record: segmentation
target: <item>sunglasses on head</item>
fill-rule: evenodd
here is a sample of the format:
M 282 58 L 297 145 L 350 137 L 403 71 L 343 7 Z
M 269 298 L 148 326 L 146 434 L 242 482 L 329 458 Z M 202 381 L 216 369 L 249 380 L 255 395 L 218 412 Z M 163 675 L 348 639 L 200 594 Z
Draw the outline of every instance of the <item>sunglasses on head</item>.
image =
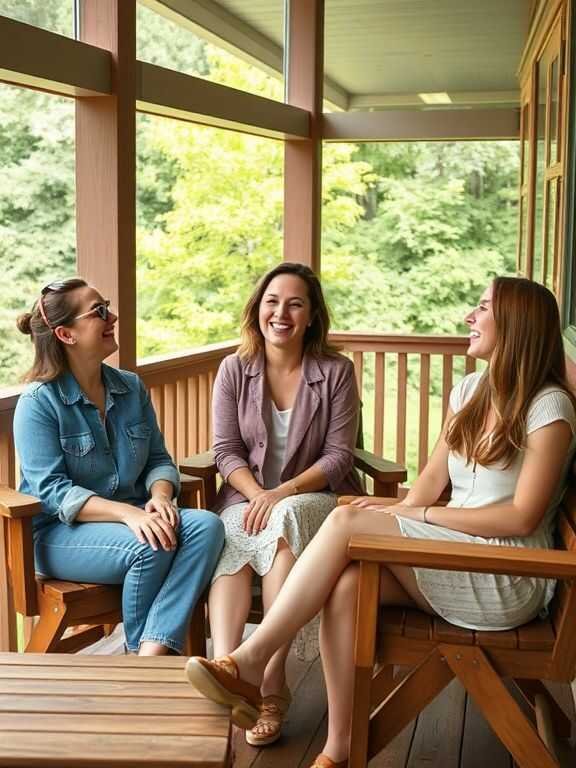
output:
M 104 321 L 107 321 L 110 313 L 109 307 L 110 305 L 110 300 L 106 300 L 96 305 L 89 310 L 73 318 L 73 320 L 77 320 L 86 317 L 96 315 Z

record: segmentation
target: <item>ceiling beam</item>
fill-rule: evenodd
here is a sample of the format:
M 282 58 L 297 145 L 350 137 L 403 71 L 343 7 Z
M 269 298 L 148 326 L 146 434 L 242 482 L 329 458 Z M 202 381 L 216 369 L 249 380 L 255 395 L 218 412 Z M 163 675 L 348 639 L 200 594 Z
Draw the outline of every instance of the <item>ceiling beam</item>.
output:
M 137 62 L 137 109 L 141 112 L 234 130 L 277 139 L 304 139 L 310 136 L 310 117 L 306 110 L 245 92 L 189 75 L 142 62 Z
M 468 109 L 464 110 L 438 110 L 434 111 L 394 110 L 374 112 L 359 112 L 323 114 L 323 139 L 329 141 L 352 142 L 454 140 L 506 140 L 519 138 L 520 112 L 516 109 Z
M 64 96 L 95 96 L 112 93 L 112 58 L 110 52 L 88 44 L 20 22 L 0 16 L 0 80 L 6 83 L 40 89 Z
M 265 71 L 276 78 L 283 76 L 284 66 L 284 55 L 282 47 L 238 18 L 212 0 L 141 0 L 142 4 L 159 14 L 219 47 L 224 49 Z M 348 110 L 349 95 L 347 91 L 329 78 L 324 79 L 324 98 L 332 105 L 343 110 Z
M 367 94 L 351 95 L 349 103 L 349 111 L 355 110 L 401 108 L 416 107 L 421 109 L 425 104 L 417 93 L 386 93 L 384 94 Z M 520 106 L 520 90 L 512 90 L 510 91 L 484 91 L 448 92 L 453 107 L 471 107 L 499 105 L 513 106 Z M 450 104 L 445 108 L 450 108 Z

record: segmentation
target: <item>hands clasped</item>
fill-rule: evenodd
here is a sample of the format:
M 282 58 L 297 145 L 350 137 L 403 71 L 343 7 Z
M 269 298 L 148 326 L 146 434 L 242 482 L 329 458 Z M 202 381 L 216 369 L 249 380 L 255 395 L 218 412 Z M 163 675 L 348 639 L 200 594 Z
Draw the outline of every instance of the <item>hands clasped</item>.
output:
M 141 543 L 148 543 L 155 551 L 161 548 L 167 551 L 175 549 L 177 545 L 177 536 L 176 532 L 179 524 L 179 514 L 177 506 L 165 494 L 152 496 L 146 504 L 143 510 L 137 507 L 129 507 L 124 516 L 124 523 L 130 528 Z

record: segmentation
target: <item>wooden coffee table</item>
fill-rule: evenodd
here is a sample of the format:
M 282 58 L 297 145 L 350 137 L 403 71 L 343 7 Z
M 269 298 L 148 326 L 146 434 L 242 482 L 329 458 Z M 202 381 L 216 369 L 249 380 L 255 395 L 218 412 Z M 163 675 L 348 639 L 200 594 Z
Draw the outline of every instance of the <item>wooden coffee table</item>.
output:
M 0 657 L 0 766 L 68 768 L 171 768 L 175 767 L 226 768 L 230 765 L 230 722 L 228 710 L 204 699 L 184 678 L 185 659 L 180 657 L 142 658 L 131 656 L 114 656 L 2 653 Z

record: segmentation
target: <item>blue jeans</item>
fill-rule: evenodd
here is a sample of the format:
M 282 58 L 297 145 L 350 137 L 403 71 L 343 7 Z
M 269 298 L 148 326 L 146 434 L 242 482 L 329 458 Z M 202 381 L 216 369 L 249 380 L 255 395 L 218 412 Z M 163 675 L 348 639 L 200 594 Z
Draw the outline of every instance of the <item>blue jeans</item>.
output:
M 153 641 L 181 653 L 193 609 L 208 583 L 218 560 L 224 543 L 224 527 L 218 516 L 208 511 L 191 509 L 180 509 L 181 520 L 178 532 L 178 547 L 175 551 L 154 550 L 147 544 L 140 543 L 128 526 L 118 523 L 81 523 L 71 526 L 58 522 L 40 529 L 35 538 L 35 562 L 37 572 L 49 577 L 64 580 L 104 584 L 123 584 L 122 597 L 122 612 L 128 650 L 136 652 L 143 641 Z

